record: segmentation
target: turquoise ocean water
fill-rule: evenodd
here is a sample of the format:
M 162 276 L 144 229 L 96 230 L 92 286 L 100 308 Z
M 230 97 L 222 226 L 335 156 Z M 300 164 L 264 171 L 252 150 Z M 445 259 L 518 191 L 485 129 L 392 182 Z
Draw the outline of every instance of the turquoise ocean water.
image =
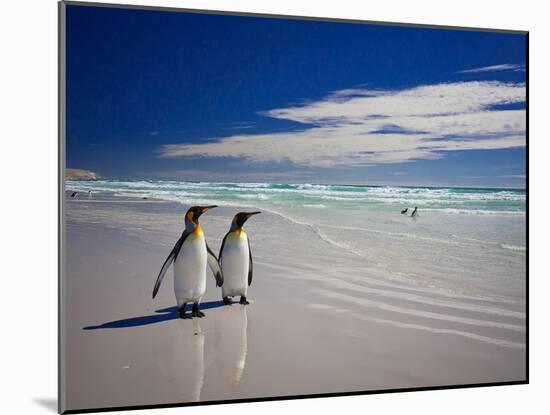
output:
M 358 209 L 391 209 L 416 205 L 422 210 L 453 214 L 504 215 L 525 215 L 526 194 L 524 190 L 501 189 L 376 186 L 363 186 L 304 184 L 238 183 L 206 183 L 167 181 L 126 181 L 102 180 L 100 181 L 67 181 L 67 188 L 81 191 L 110 192 L 120 196 L 149 197 L 181 202 L 187 204 L 213 203 L 230 206 L 279 207 L 301 207 L 321 209 L 341 208 Z

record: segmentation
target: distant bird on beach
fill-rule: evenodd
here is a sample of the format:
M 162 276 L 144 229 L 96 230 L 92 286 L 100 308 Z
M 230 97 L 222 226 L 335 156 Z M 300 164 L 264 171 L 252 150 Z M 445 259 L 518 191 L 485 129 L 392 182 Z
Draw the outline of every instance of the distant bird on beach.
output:
M 406 214 L 408 210 L 408 208 L 406 208 L 400 212 L 402 213 L 400 214 Z
M 232 304 L 231 297 L 236 296 L 240 296 L 239 304 L 250 304 L 247 300 L 247 289 L 251 284 L 253 276 L 253 263 L 249 240 L 247 235 L 243 228 L 244 223 L 252 216 L 262 212 L 240 212 L 235 215 L 231 224 L 230 229 L 223 239 L 219 254 L 219 259 L 224 277 L 224 283 L 222 286 L 222 296 L 224 304 Z
M 207 263 L 215 277 L 217 286 L 223 286 L 223 275 L 216 256 L 207 245 L 202 228 L 199 223 L 199 217 L 208 210 L 218 206 L 192 206 L 187 212 L 185 218 L 185 229 L 164 263 L 157 278 L 153 291 L 152 298 L 155 298 L 166 272 L 172 263 L 174 263 L 174 290 L 180 318 L 204 317 L 204 313 L 200 311 L 200 302 L 206 290 L 206 269 Z M 191 315 L 185 314 L 185 305 L 191 301 L 193 304 Z
M 418 216 L 417 208 L 416 206 L 413 212 L 412 211 L 411 217 L 415 218 L 416 217 Z
M 76 198 L 76 197 L 78 193 L 76 190 L 75 193 L 74 191 L 71 195 L 71 198 Z
M 92 198 L 92 192 L 90 189 L 88 192 L 88 198 Z

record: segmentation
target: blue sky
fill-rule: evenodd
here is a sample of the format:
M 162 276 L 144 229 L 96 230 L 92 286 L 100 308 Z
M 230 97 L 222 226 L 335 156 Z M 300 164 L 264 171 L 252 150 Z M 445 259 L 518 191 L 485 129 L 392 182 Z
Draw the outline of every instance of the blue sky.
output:
M 67 7 L 67 167 L 93 170 L 108 178 L 165 179 L 228 181 L 312 182 L 362 184 L 448 185 L 525 187 L 525 35 L 512 34 L 307 21 L 106 8 L 71 5 Z

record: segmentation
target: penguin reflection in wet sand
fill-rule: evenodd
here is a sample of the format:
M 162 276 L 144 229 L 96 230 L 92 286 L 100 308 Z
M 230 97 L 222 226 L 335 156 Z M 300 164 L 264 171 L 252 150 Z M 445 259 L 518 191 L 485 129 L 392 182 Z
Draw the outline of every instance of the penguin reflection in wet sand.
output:
M 236 296 L 240 296 L 240 304 L 249 304 L 247 300 L 247 290 L 252 281 L 253 273 L 253 264 L 249 241 L 246 233 L 243 228 L 244 223 L 252 216 L 262 212 L 240 212 L 235 215 L 232 221 L 230 229 L 223 239 L 219 254 L 219 258 L 224 277 L 224 283 L 222 286 L 222 295 L 224 304 L 232 304 L 231 297 Z
M 211 251 L 206 242 L 203 231 L 199 223 L 199 218 L 204 212 L 218 206 L 193 206 L 187 212 L 185 218 L 185 229 L 164 263 L 157 278 L 153 291 L 152 298 L 156 296 L 162 281 L 170 265 L 174 262 L 174 289 L 180 318 L 204 317 L 204 313 L 200 311 L 199 306 L 206 289 L 206 269 L 207 263 L 214 274 L 217 286 L 223 286 L 223 274 L 215 254 Z M 191 315 L 185 314 L 185 305 L 191 301 L 193 304 Z

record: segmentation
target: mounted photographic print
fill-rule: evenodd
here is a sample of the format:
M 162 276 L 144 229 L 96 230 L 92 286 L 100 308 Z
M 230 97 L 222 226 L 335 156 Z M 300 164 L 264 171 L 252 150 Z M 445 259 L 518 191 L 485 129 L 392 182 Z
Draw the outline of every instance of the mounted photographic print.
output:
M 527 383 L 527 78 L 528 32 L 382 23 L 145 7 L 61 2 L 60 6 L 60 398 L 60 413 L 407 391 Z

